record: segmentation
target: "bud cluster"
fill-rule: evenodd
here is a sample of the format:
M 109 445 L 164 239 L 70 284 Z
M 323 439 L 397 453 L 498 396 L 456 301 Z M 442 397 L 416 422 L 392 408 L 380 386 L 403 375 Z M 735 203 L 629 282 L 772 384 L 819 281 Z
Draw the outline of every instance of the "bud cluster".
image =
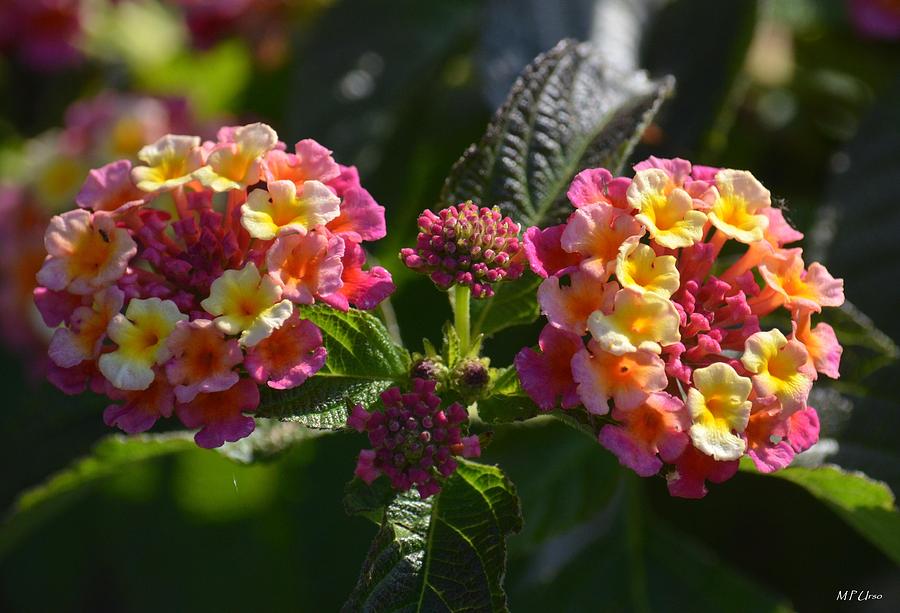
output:
M 456 470 L 457 462 L 453 456 L 476 457 L 480 455 L 479 439 L 476 435 L 464 436 L 462 428 L 467 421 L 466 408 L 455 402 L 445 409 L 441 409 L 441 398 L 435 394 L 436 381 L 413 379 L 411 392 L 403 394 L 398 387 L 391 388 L 381 394 L 383 410 L 368 411 L 360 405 L 354 407 L 348 419 L 348 425 L 360 432 L 367 432 L 372 449 L 360 451 L 355 474 L 369 484 L 381 475 L 386 475 L 395 489 L 405 491 L 415 487 L 423 499 L 440 492 L 441 482 Z
M 434 283 L 443 290 L 455 284 L 470 287 L 475 298 L 488 298 L 494 294 L 493 285 L 505 279 L 516 279 L 524 272 L 524 266 L 521 259 L 520 227 L 511 218 L 502 216 L 498 208 L 480 208 L 471 201 L 455 206 L 450 206 L 436 214 L 429 210 L 423 211 L 418 220 L 419 231 L 416 248 L 403 248 L 399 254 L 403 262 L 410 269 L 428 274 Z

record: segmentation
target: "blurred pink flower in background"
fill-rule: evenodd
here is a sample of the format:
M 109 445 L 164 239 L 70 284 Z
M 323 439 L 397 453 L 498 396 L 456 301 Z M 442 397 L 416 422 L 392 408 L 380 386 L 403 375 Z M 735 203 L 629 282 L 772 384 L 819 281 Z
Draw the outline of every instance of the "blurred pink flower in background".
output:
M 849 0 L 848 5 L 850 19 L 857 31 L 865 37 L 874 39 L 893 40 L 900 39 L 900 0 Z
M 26 143 L 23 152 L 23 171 L 14 173 L 0 182 L 0 340 L 8 349 L 21 353 L 33 366 L 31 374 L 38 378 L 42 377 L 46 346 L 51 333 L 42 322 L 34 307 L 32 293 L 36 285 L 35 276 L 44 258 L 43 232 L 54 213 L 73 206 L 88 169 L 118 158 L 133 159 L 140 148 L 169 132 L 198 131 L 186 101 L 177 98 L 165 99 L 104 91 L 94 97 L 77 101 L 66 110 L 63 129 L 41 135 Z

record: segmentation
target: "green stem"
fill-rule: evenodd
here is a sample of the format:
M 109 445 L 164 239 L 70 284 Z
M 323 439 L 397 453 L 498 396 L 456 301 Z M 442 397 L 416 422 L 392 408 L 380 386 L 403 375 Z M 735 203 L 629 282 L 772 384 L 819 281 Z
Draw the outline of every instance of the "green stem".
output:
M 455 328 L 460 341 L 460 353 L 464 355 L 469 350 L 470 334 L 470 302 L 471 290 L 468 286 L 462 285 L 455 285 L 453 289 L 454 295 L 454 299 L 453 308 L 455 320 Z

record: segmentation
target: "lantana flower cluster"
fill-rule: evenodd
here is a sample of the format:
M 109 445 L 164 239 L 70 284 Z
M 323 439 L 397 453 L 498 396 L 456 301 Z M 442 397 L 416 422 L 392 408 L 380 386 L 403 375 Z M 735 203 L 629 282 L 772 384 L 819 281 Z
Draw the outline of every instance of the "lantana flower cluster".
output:
M 52 216 L 71 207 L 85 176 L 91 168 L 121 158 L 137 161 L 136 155 L 141 148 L 170 132 L 193 132 L 199 129 L 185 100 L 128 95 L 105 91 L 93 97 L 77 101 L 67 108 L 64 123 L 60 129 L 45 132 L 25 142 L 18 155 L 8 154 L 0 171 L 0 312 L 0 341 L 28 362 L 28 372 L 44 379 L 47 343 L 52 332 L 43 323 L 35 308 L 32 295 L 36 284 L 35 276 L 46 255 L 43 244 L 44 232 Z
M 200 137 L 168 134 L 138 152 L 139 165 L 124 158 L 91 171 L 75 200 L 78 208 L 53 217 L 43 239 L 48 254 L 38 274 L 35 301 L 47 325 L 56 327 L 49 349 L 52 382 L 69 394 L 89 389 L 107 394 L 113 400 L 104 413 L 105 422 L 131 433 L 147 430 L 161 417 L 176 415 L 187 428 L 200 428 L 195 437 L 198 446 L 215 447 L 248 435 L 255 426 L 251 414 L 260 403 L 259 385 L 281 390 L 299 386 L 322 367 L 327 356 L 319 329 L 299 313 L 298 306 L 322 303 L 337 309 L 373 308 L 395 289 L 389 273 L 381 267 L 366 268 L 362 243 L 385 236 L 384 211 L 360 184 L 356 169 L 337 164 L 328 150 L 313 140 L 301 140 L 290 154 L 269 126 L 258 123 L 220 129 L 216 141 L 201 142 Z
M 460 403 L 453 403 L 444 410 L 441 406 L 441 398 L 435 393 L 436 381 L 416 378 L 412 382 L 412 392 L 404 393 L 397 387 L 391 388 L 381 394 L 383 409 L 369 412 L 360 405 L 355 405 L 348 418 L 348 425 L 360 432 L 366 432 L 372 448 L 360 451 L 355 474 L 369 485 L 381 475 L 386 475 L 395 490 L 405 491 L 415 487 L 423 499 L 439 492 L 443 481 L 455 471 L 458 465 L 454 456 L 477 457 L 481 452 L 478 435 L 463 436 L 463 427 L 469 418 L 466 410 Z
M 563 224 L 544 229 L 533 227 L 525 232 L 524 247 L 532 270 L 545 279 L 538 289 L 538 302 L 548 321 L 540 336 L 538 349 L 524 348 L 514 360 L 523 388 L 542 409 L 583 407 L 606 422 L 599 431 L 599 441 L 640 476 L 652 476 L 664 469 L 671 495 L 694 498 L 706 495 L 706 481 L 721 482 L 733 476 L 744 454 L 764 473 L 783 468 L 818 439 L 819 422 L 816 411 L 807 404 L 809 392 L 819 374 L 837 379 L 842 348 L 829 324 L 812 322 L 824 308 L 843 304 L 843 281 L 833 278 L 820 263 L 805 264 L 802 249 L 788 246 L 802 238 L 772 203 L 769 191 L 749 172 L 692 165 L 688 160 L 651 158 L 636 165 L 634 178 L 614 177 L 605 168 L 584 170 L 573 180 L 567 195 L 575 209 Z M 760 327 L 764 317 L 778 310 L 790 317 L 791 330 Z

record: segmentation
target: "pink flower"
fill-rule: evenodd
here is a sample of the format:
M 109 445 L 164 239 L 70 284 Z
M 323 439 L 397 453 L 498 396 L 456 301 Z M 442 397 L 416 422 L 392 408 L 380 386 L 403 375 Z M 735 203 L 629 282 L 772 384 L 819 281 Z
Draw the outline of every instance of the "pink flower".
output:
M 58 366 L 51 361 L 47 366 L 47 378 L 50 383 L 67 395 L 74 395 L 82 393 L 88 390 L 100 394 L 105 392 L 107 382 L 100 373 L 96 362 L 86 360 L 72 367 L 66 368 Z
M 81 16 L 81 0 L 7 0 L 8 6 L 0 7 L 0 30 L 10 27 L 9 36 L 15 41 L 22 59 L 32 68 L 43 71 L 56 71 L 79 63 L 82 57 L 78 44 L 82 31 Z M 4 19 L 9 21 L 9 26 L 3 23 Z
M 77 209 L 53 217 L 46 232 L 44 242 L 49 255 L 37 276 L 38 283 L 51 290 L 66 290 L 75 294 L 89 294 L 114 283 L 124 274 L 126 266 L 138 249 L 126 229 L 118 228 L 108 215 L 101 213 L 93 214 L 85 210 Z
M 622 426 L 604 425 L 599 434 L 599 442 L 617 456 L 621 464 L 634 470 L 638 475 L 646 477 L 654 475 L 663 467 L 663 461 L 673 462 L 683 453 L 689 442 L 687 431 L 690 426 L 690 420 L 686 412 L 682 401 L 665 393 L 653 393 L 648 396 L 642 404 L 629 410 L 615 409 L 612 416 L 622 422 Z
M 66 291 L 56 291 L 41 287 L 36 287 L 33 292 L 34 302 L 45 324 L 52 329 L 64 322 L 68 322 L 75 310 L 85 304 L 86 297 L 81 295 L 73 294 Z
M 561 237 L 561 245 L 566 252 L 579 254 L 584 258 L 580 265 L 583 270 L 600 278 L 606 278 L 614 269 L 620 247 L 627 238 L 644 233 L 640 223 L 629 214 L 608 204 L 594 204 L 581 208 L 572 215 Z
M 598 285 L 592 275 L 579 270 L 570 274 L 568 278 L 569 284 L 561 287 L 558 276 L 552 276 L 543 281 L 539 288 L 537 297 L 541 310 L 546 316 L 549 322 L 562 329 L 578 335 L 584 335 L 587 330 L 587 320 L 592 313 L 599 311 L 608 312 L 612 310 L 615 296 L 620 287 L 614 282 Z
M 95 294 L 92 306 L 78 306 L 68 319 L 68 325 L 56 329 L 49 345 L 48 354 L 55 364 L 64 368 L 75 366 L 86 360 L 95 360 L 100 356 L 102 342 L 106 337 L 107 328 L 111 320 L 122 308 L 124 301 L 124 294 L 117 287 L 110 287 Z
M 332 233 L 341 237 L 345 240 L 358 243 L 364 241 L 378 240 L 386 235 L 385 216 L 384 207 L 378 205 L 370 194 L 362 188 L 350 188 L 344 192 L 343 199 L 341 203 L 339 216 L 329 222 L 326 226 Z
M 178 403 L 175 409 L 177 416 L 187 428 L 201 428 L 193 438 L 199 447 L 214 448 L 222 446 L 226 442 L 234 442 L 249 435 L 254 430 L 255 424 L 253 418 L 243 414 L 255 411 L 260 401 L 259 390 L 255 383 L 248 379 L 242 379 L 225 391 L 200 394 L 189 403 Z
M 754 400 L 753 409 L 748 424 L 744 433 L 747 441 L 747 454 L 753 461 L 757 469 L 763 473 L 769 473 L 787 467 L 793 459 L 795 454 L 794 450 L 785 438 L 788 431 L 788 423 L 785 416 L 782 412 L 778 402 L 773 396 Z
M 851 21 L 859 34 L 865 37 L 878 40 L 895 40 L 900 39 L 900 5 L 894 0 L 848 0 L 848 6 Z
M 843 349 L 839 343 L 834 330 L 829 324 L 822 322 L 811 328 L 811 312 L 807 310 L 801 310 L 797 315 L 794 325 L 794 337 L 800 341 L 805 346 L 812 364 L 815 370 L 831 378 L 836 379 L 840 377 L 840 365 Z
M 582 259 L 581 255 L 563 250 L 560 243 L 566 224 L 561 224 L 543 229 L 536 227 L 531 227 L 526 230 L 523 240 L 526 257 L 533 272 L 544 278 L 553 275 L 567 274 L 570 268 L 576 267 Z
M 345 242 L 322 228 L 306 234 L 291 234 L 278 237 L 269 249 L 267 256 L 267 264 L 270 276 L 277 281 L 282 288 L 282 296 L 300 304 L 313 304 L 317 298 L 339 291 L 343 284 L 341 277 L 343 272 L 342 258 L 345 252 Z
M 708 492 L 705 482 L 721 483 L 733 477 L 739 466 L 739 460 L 718 461 L 689 445 L 682 454 L 675 462 L 675 471 L 667 476 L 668 489 L 671 495 L 677 497 L 695 499 L 703 498 Z
M 311 322 L 300 318 L 298 313 L 294 312 L 292 316 L 270 336 L 248 350 L 244 363 L 249 374 L 259 384 L 265 383 L 273 389 L 289 389 L 299 386 L 324 366 L 326 360 L 327 352 L 322 343 L 321 330 Z
M 630 209 L 626 197 L 626 192 L 632 180 L 623 177 L 613 178 L 608 170 L 601 168 L 583 170 L 574 178 L 567 193 L 567 197 L 576 209 L 596 204 L 605 203 L 624 210 Z
M 515 357 L 515 367 L 523 388 L 541 409 L 548 411 L 554 409 L 558 401 L 564 409 L 577 406 L 579 401 L 570 365 L 573 358 L 583 347 L 581 339 L 577 336 L 559 329 L 551 325 L 547 325 L 542 330 L 538 343 L 540 351 L 525 347 Z
M 173 411 L 175 399 L 172 387 L 160 372 L 148 389 L 138 391 L 122 391 L 108 385 L 107 393 L 112 400 L 120 402 L 108 405 L 103 414 L 105 425 L 117 427 L 129 434 L 134 434 L 147 431 L 153 426 L 160 417 L 170 417 Z
M 589 412 L 602 415 L 609 411 L 608 401 L 612 399 L 616 408 L 625 411 L 634 409 L 643 404 L 652 392 L 659 392 L 667 388 L 668 381 L 663 360 L 658 356 L 648 351 L 640 351 L 617 355 L 605 351 L 592 339 L 585 350 L 582 346 L 571 361 L 571 374 L 577 385 L 577 392 L 581 401 Z
M 837 377 L 842 349 L 828 324 L 811 325 L 811 313 L 843 302 L 843 284 L 815 262 L 807 268 L 800 249 L 782 248 L 804 236 L 791 227 L 781 210 L 772 208 L 770 192 L 748 171 L 692 165 L 688 160 L 651 157 L 635 166 L 635 178 L 616 177 L 602 168 L 584 170 L 573 181 L 567 195 L 576 209 L 562 225 L 525 230 L 524 252 L 534 273 L 545 278 L 536 292 L 540 309 L 559 336 L 571 340 L 552 344 L 556 353 L 543 346 L 549 327 L 541 333 L 541 353 L 525 347 L 515 361 L 524 389 L 546 410 L 573 382 L 578 399 L 588 413 L 611 416 L 617 423 L 604 426 L 597 436 L 627 465 L 643 476 L 657 473 L 666 462 L 675 465 L 668 478 L 672 495 L 697 498 L 706 494 L 706 481 L 721 482 L 734 474 L 741 456 L 748 455 L 763 472 L 785 467 L 799 449 L 809 447 L 818 437 L 817 415 L 805 403 L 817 371 Z M 760 318 L 784 306 L 795 328 L 789 340 L 778 329 L 760 330 Z M 661 398 L 671 399 L 669 412 L 658 407 Z M 580 345 L 587 330 L 591 336 L 586 348 Z M 728 241 L 727 260 L 719 257 Z M 658 436 L 670 436 L 664 448 Z M 667 418 L 678 426 L 664 428 Z
M 810 448 L 818 441 L 820 432 L 820 422 L 816 410 L 811 407 L 806 408 L 791 415 L 788 422 L 789 424 L 787 436 L 787 441 L 796 453 L 800 453 Z
M 374 308 L 394 292 L 395 288 L 391 275 L 387 270 L 379 266 L 372 267 L 368 270 L 362 270 L 366 260 L 365 253 L 360 245 L 350 242 L 345 242 L 345 250 L 342 262 L 342 285 L 337 291 L 321 297 L 323 301 L 338 309 L 345 311 L 351 306 L 365 310 L 369 310 Z
M 326 183 L 339 177 L 341 170 L 331 155 L 332 152 L 312 139 L 305 139 L 296 143 L 295 150 L 293 154 L 276 149 L 269 151 L 265 156 L 263 164 L 263 174 L 266 182 L 281 180 L 292 180 L 299 188 L 305 181 L 312 180 Z
M 143 202 L 144 193 L 136 187 L 131 177 L 132 163 L 128 160 L 120 160 L 106 165 L 98 169 L 91 170 L 87 179 L 75 199 L 76 203 L 79 207 L 96 211 L 111 211 Z
M 237 383 L 240 375 L 233 369 L 242 362 L 243 357 L 238 341 L 234 339 L 225 339 L 224 335 L 211 320 L 197 319 L 190 322 L 180 321 L 167 339 L 167 345 L 172 357 L 165 367 L 165 372 L 179 402 L 183 403 L 190 402 L 200 393 L 222 392 Z

